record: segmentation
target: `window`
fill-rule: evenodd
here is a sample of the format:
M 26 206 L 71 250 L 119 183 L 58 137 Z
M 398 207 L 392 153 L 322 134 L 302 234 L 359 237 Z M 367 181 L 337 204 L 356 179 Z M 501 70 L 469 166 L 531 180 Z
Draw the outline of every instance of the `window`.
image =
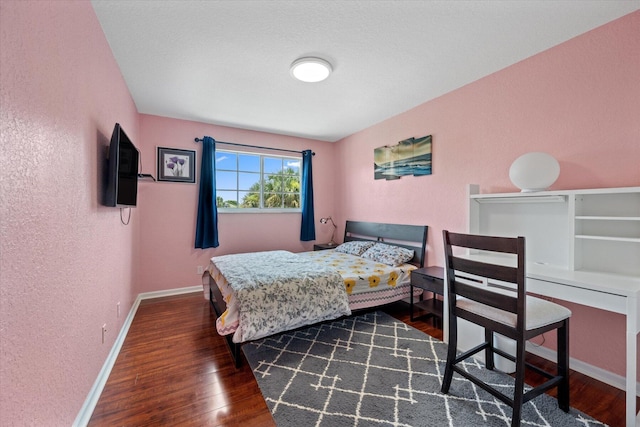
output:
M 301 157 L 283 157 L 252 153 L 221 150 L 216 150 L 216 181 L 217 207 L 225 211 L 246 209 L 257 210 L 299 210 L 301 206 Z

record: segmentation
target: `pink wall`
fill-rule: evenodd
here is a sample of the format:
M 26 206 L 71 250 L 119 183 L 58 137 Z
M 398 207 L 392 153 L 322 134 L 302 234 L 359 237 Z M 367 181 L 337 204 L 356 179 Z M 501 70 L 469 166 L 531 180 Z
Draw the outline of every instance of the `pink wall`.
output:
M 137 293 L 133 291 L 137 239 L 136 230 L 141 218 L 134 208 L 130 226 L 121 225 L 119 209 L 100 206 L 105 149 L 115 122 L 120 121 L 133 140 L 138 140 L 138 115 L 91 5 L 88 1 L 1 1 L 0 6 L 0 82 L 2 170 L 0 177 L 0 425 L 63 426 L 73 423 L 110 350 Z M 106 343 L 101 343 L 101 327 L 106 322 L 108 329 Z M 120 300 L 123 316 L 116 318 L 116 304 Z
M 144 292 L 200 285 L 201 279 L 197 272 L 197 265 L 206 267 L 212 256 L 241 252 L 280 249 L 296 252 L 312 250 L 314 242 L 303 242 L 299 241 L 301 214 L 297 213 L 288 214 L 272 213 L 251 214 L 219 213 L 219 247 L 214 249 L 194 249 L 195 227 L 198 198 L 198 184 L 163 182 L 143 182 L 140 186 L 141 243 L 140 260 L 141 270 L 139 291 Z M 333 171 L 333 145 L 324 142 L 147 115 L 141 115 L 141 131 L 143 171 L 156 176 L 156 146 L 197 150 L 197 175 L 200 169 L 202 145 L 193 143 L 195 137 L 201 138 L 206 135 L 220 141 L 289 149 L 299 151 L 311 148 L 316 154 L 313 159 L 314 198 L 316 222 L 323 216 L 333 215 L 334 176 Z M 330 229 L 318 223 L 315 230 L 319 242 L 330 241 Z M 219 149 L 241 149 L 237 147 L 219 145 Z M 288 154 L 268 151 L 272 154 Z M 247 149 L 256 153 L 260 150 Z
M 428 265 L 443 265 L 441 234 L 443 229 L 466 231 L 468 222 L 466 191 L 468 183 L 480 184 L 482 193 L 518 191 L 510 182 L 508 172 L 510 165 L 519 155 L 531 151 L 545 151 L 556 157 L 561 165 L 561 175 L 551 189 L 615 187 L 640 185 L 640 20 L 640 12 L 636 12 L 487 77 L 346 138 L 336 144 L 336 178 L 344 187 L 336 196 L 338 224 L 351 219 L 430 225 Z M 574 313 L 571 348 L 572 356 L 620 375 L 624 375 L 624 317 L 572 305 Z M 428 134 L 433 134 L 433 176 L 407 177 L 389 182 L 373 179 L 373 150 L 377 147 Z M 606 337 L 607 345 L 593 347 L 593 337 Z

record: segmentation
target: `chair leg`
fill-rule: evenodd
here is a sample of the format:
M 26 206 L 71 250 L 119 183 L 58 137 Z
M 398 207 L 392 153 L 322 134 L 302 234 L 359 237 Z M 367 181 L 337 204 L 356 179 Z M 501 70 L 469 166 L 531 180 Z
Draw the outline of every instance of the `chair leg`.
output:
M 562 379 L 558 386 L 558 402 L 559 408 L 565 412 L 569 411 L 570 404 L 569 381 L 569 319 L 566 319 L 561 327 L 557 329 L 557 338 L 558 358 L 557 363 L 558 375 L 562 377 Z
M 522 338 L 516 341 L 515 381 L 512 414 L 512 420 L 511 427 L 519 427 L 521 422 L 523 400 L 524 388 L 525 366 L 525 340 Z
M 485 350 L 485 363 L 486 369 L 490 370 L 494 370 L 495 364 L 494 360 L 493 343 L 493 333 L 494 332 L 485 327 L 485 340 L 488 344 Z
M 447 355 L 447 359 L 441 389 L 441 393 L 446 394 L 448 393 L 452 380 L 453 372 L 453 365 L 455 361 L 456 356 L 457 342 L 457 319 L 453 316 L 449 316 L 449 338 Z

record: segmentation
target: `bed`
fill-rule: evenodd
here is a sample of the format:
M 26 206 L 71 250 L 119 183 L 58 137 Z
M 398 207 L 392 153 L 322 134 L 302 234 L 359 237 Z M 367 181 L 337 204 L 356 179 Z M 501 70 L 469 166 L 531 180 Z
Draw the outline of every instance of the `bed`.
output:
M 209 299 L 216 314 L 216 330 L 225 337 L 237 367 L 241 362 L 240 347 L 242 343 L 289 330 L 349 315 L 353 312 L 374 307 L 410 297 L 410 270 L 425 266 L 427 226 L 346 221 L 343 243 L 334 249 L 294 254 L 286 251 L 273 251 L 226 255 L 213 257 L 203 277 L 204 298 Z M 421 289 L 416 289 L 414 296 L 419 296 Z

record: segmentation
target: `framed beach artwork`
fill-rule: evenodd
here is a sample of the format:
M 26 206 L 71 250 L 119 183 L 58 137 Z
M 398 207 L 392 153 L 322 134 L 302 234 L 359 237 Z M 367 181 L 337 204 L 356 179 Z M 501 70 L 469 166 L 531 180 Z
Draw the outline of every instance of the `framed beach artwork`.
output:
M 379 147 L 374 150 L 374 178 L 379 179 L 392 180 L 399 179 L 403 176 L 410 175 L 419 176 L 432 174 L 432 136 L 428 135 L 420 138 L 411 138 L 400 141 L 396 145 Z
M 159 181 L 167 181 L 178 182 L 195 183 L 195 176 L 196 152 L 192 150 L 177 149 L 161 147 L 157 147 L 157 173 Z

